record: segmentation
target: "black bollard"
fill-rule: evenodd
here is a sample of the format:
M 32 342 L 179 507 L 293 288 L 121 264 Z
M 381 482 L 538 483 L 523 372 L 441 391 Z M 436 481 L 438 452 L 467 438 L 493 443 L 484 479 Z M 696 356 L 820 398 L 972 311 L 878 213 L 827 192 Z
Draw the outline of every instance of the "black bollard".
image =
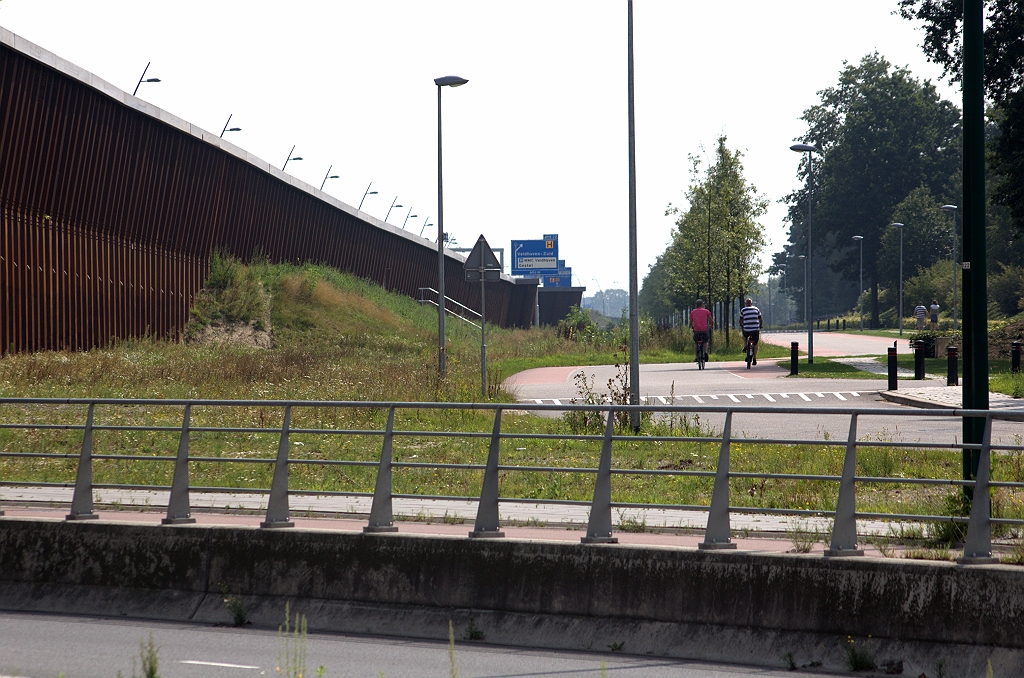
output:
M 791 342 L 791 358 L 790 375 L 798 375 L 798 364 L 799 346 L 799 342 Z
M 827 331 L 831 331 L 831 318 L 827 319 Z
M 956 346 L 947 346 L 947 386 L 955 386 L 959 385 L 958 374 L 958 350 Z
M 1011 370 L 1014 375 L 1020 373 L 1021 353 L 1021 349 L 1022 341 L 1014 341 L 1011 345 Z
M 925 377 L 925 365 L 924 361 L 925 349 L 925 342 L 922 340 L 917 340 L 914 344 L 914 360 L 915 380 L 923 380 Z
M 898 389 L 897 375 L 897 353 L 896 342 L 894 342 L 894 346 L 888 348 L 888 389 L 886 390 L 894 391 Z
M 843 331 L 846 331 L 846 321 L 845 317 L 842 321 L 842 327 Z

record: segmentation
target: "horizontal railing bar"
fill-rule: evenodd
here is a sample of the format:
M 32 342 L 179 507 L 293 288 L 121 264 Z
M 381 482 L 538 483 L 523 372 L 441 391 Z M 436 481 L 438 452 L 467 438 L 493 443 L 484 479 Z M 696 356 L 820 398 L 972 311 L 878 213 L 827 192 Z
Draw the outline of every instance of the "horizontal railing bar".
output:
M 399 468 L 418 468 L 441 469 L 456 469 L 479 470 L 485 469 L 485 465 L 479 464 L 451 464 L 423 462 L 392 462 L 392 467 Z
M 599 470 L 597 468 L 579 467 L 560 467 L 538 466 L 513 466 L 499 465 L 497 470 L 503 471 L 538 472 L 575 473 L 595 473 Z
M 47 458 L 51 457 L 57 459 L 80 458 L 80 453 L 44 453 L 22 452 L 0 452 L 0 457 L 9 457 L 14 458 L 18 457 L 41 458 Z
M 969 522 L 969 518 L 965 516 L 944 516 L 921 514 L 892 514 L 865 512 L 856 512 L 855 517 L 861 519 L 894 520 L 914 522 L 948 522 L 965 523 Z

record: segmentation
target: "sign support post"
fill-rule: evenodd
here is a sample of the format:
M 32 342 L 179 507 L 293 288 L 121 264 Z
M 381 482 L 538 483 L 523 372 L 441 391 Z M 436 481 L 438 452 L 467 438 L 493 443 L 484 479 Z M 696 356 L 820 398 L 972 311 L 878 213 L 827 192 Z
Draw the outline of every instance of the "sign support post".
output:
M 502 267 L 482 234 L 464 263 L 464 271 L 466 282 L 480 281 L 481 304 L 481 394 L 484 399 L 488 398 L 487 385 L 486 356 L 486 320 L 485 281 L 490 280 L 496 280 L 500 279 Z

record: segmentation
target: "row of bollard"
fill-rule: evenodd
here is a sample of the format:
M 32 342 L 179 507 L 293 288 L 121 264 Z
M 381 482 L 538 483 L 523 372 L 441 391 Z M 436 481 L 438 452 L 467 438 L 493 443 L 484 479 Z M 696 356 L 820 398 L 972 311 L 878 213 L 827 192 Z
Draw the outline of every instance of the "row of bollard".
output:
M 957 346 L 947 346 L 947 386 L 959 386 L 958 372 L 958 362 L 959 352 Z M 887 375 L 888 379 L 888 390 L 893 391 L 898 389 L 897 341 L 894 345 L 888 348 Z M 914 347 L 914 360 L 915 380 L 925 380 L 925 341 L 917 340 Z M 1022 341 L 1014 341 L 1011 345 L 1011 373 L 1020 374 Z M 791 342 L 790 371 L 791 376 L 798 375 L 799 342 Z

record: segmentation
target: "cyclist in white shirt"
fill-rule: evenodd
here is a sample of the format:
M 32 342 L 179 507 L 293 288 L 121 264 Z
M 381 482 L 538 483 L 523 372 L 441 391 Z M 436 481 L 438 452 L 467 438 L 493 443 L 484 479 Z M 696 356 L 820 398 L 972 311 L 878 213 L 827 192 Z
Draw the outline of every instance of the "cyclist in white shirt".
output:
M 740 311 L 740 318 L 742 331 L 745 343 L 749 336 L 753 344 L 753 357 L 752 364 L 757 365 L 756 359 L 759 339 L 759 332 L 763 325 L 763 318 L 759 309 L 754 305 L 751 298 L 745 299 L 745 305 Z

